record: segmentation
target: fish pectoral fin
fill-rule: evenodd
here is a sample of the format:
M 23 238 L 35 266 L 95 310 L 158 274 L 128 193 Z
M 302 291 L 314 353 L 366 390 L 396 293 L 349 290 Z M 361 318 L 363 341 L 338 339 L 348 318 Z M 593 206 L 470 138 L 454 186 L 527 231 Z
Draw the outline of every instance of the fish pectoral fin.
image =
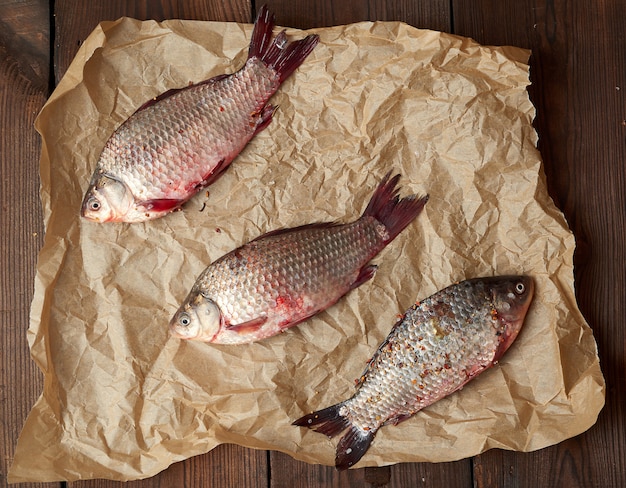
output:
M 485 366 L 480 364 L 476 364 L 465 370 L 466 375 L 467 377 L 467 381 L 471 380 L 472 379 L 476 376 L 480 374 L 483 370 L 490 366 L 490 364 Z
M 406 414 L 401 414 L 387 420 L 383 425 L 388 425 L 390 424 L 395 426 L 404 421 L 409 419 L 410 418 L 415 414 L 412 413 L 404 413 Z
M 257 114 L 255 114 L 258 118 L 255 129 L 254 136 L 260 132 L 268 126 L 271 122 L 274 114 L 278 107 L 273 106 L 268 104 Z
M 202 180 L 198 183 L 194 184 L 193 188 L 195 191 L 199 191 L 208 186 L 214 182 L 220 177 L 223 172 L 229 165 L 232 160 L 221 159 L 213 168 L 209 173 L 204 176 Z
M 351 286 L 350 291 L 358 287 L 367 281 L 372 279 L 377 269 L 377 265 L 369 265 L 362 268 L 359 272 L 359 274 L 354 282 Z
M 231 324 L 226 325 L 226 329 L 240 334 L 251 333 L 258 331 L 267 321 L 269 319 L 265 316 L 261 317 L 255 318 L 245 322 L 238 324 L 231 325 Z
M 155 211 L 159 212 L 172 210 L 182 205 L 185 201 L 178 199 L 152 199 L 140 203 L 140 206 L 144 208 L 147 211 Z

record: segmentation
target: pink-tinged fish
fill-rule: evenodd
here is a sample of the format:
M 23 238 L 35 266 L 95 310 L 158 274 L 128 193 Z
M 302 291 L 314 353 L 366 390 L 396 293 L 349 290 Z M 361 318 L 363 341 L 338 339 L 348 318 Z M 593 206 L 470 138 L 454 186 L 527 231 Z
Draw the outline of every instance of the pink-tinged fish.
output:
M 222 75 L 194 85 L 169 91 L 143 105 L 117 129 L 107 142 L 101 154 L 82 204 L 81 215 L 90 220 L 100 222 L 139 222 L 157 218 L 179 208 L 199 191 L 213 182 L 235 158 L 253 137 L 270 123 L 275 109 L 268 101 L 287 77 L 302 63 L 320 40 L 315 34 L 289 44 L 284 30 L 272 40 L 274 18 L 264 6 L 260 11 L 253 31 L 247 60 L 243 68 L 231 75 Z
M 346 469 L 358 462 L 368 449 L 379 427 L 389 424 L 395 425 L 409 418 L 422 409 L 453 393 L 484 371 L 497 363 L 516 338 L 521 328 L 534 293 L 534 284 L 529 276 L 504 276 L 472 279 L 448 287 L 411 307 L 397 323 L 371 359 L 365 371 L 357 381 L 358 390 L 350 399 L 316 412 L 306 415 L 295 421 L 294 425 L 307 427 L 332 437 L 346 430 L 337 447 L 335 462 L 337 469 Z
M 170 322 L 170 331 L 175 337 L 224 344 L 237 344 L 251 342 L 275 335 L 295 325 L 332 305 L 348 292 L 373 277 L 376 267 L 368 263 L 403 230 L 421 211 L 428 197 L 410 196 L 400 199 L 396 187 L 400 175 L 390 178 L 388 174 L 377 188 L 361 218 L 349 224 L 324 223 L 270 232 L 223 256 L 205 269 Z

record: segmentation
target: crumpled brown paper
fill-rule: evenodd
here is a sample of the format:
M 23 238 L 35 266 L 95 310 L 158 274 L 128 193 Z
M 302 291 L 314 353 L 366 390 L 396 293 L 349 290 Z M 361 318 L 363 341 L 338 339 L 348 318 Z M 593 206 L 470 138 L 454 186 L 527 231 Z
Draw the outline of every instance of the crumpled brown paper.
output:
M 99 154 L 107 138 L 140 104 L 166 90 L 240 68 L 246 57 L 251 25 L 185 21 L 143 22 L 127 19 L 102 23 L 86 41 L 36 122 L 43 139 L 41 173 L 46 235 L 38 266 L 29 335 L 33 358 L 45 374 L 45 390 L 27 419 L 9 475 L 11 482 L 104 478 L 126 480 L 148 477 L 176 462 L 229 442 L 255 448 L 280 450 L 307 462 L 333 464 L 336 440 L 289 424 L 301 415 L 345 399 L 354 392 L 354 381 L 401 312 L 418 300 L 457 280 L 484 275 L 527 272 L 536 279 L 536 296 L 519 339 L 499 364 L 466 387 L 396 427 L 383 427 L 358 467 L 412 461 L 449 461 L 471 456 L 493 447 L 529 451 L 556 443 L 590 428 L 604 403 L 604 383 L 592 334 L 577 308 L 573 288 L 572 256 L 575 243 L 564 219 L 547 194 L 532 121 L 535 112 L 527 96 L 529 52 L 520 49 L 483 47 L 468 39 L 410 27 L 401 23 L 366 23 L 316 30 L 322 42 L 271 101 L 280 107 L 271 125 L 254 139 L 218 182 L 189 202 L 182 211 L 144 224 L 95 224 L 79 218 L 80 203 Z M 171 339 L 166 328 L 170 317 L 206 264 L 245 242 L 272 229 L 328 220 L 351 221 L 359 216 L 381 177 L 390 170 L 402 173 L 403 194 L 428 192 L 431 198 L 423 214 L 374 260 L 380 266 L 376 276 L 327 311 L 277 337 L 244 346 L 221 346 Z

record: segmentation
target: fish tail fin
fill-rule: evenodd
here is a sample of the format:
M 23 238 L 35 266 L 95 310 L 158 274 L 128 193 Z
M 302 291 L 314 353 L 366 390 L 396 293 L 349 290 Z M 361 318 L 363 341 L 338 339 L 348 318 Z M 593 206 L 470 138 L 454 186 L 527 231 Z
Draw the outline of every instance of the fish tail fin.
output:
M 280 32 L 272 41 L 273 30 L 275 19 L 265 4 L 259 11 L 255 24 L 249 49 L 248 59 L 256 57 L 272 68 L 278 73 L 281 83 L 293 73 L 313 50 L 319 41 L 319 35 L 310 35 L 298 41 L 288 42 L 285 31 Z
M 400 178 L 399 173 L 390 179 L 391 171 L 383 179 L 374 193 L 366 209 L 362 216 L 371 216 L 375 218 L 385 226 L 389 234 L 389 237 L 386 242 L 390 242 L 410 223 L 419 215 L 429 198 L 428 194 L 424 196 L 411 195 L 401 199 L 398 195 L 399 190 L 396 186 Z
M 368 449 L 375 435 L 375 431 L 364 431 L 352 425 L 347 433 L 340 439 L 336 450 L 335 465 L 338 470 L 344 470 L 350 468 L 360 460 Z
M 304 416 L 293 422 L 294 425 L 311 428 L 311 429 L 331 437 L 333 437 L 346 429 L 350 430 L 341 438 L 337 447 L 335 461 L 335 465 L 338 470 L 344 470 L 349 468 L 358 462 L 368 449 L 375 435 L 375 430 L 366 431 L 353 425 L 348 418 L 340 414 L 340 410 L 344 403 L 340 403 L 324 409 Z
M 333 437 L 350 426 L 350 422 L 348 418 L 340 414 L 340 410 L 344 403 L 340 403 L 303 416 L 293 422 L 292 425 L 306 427 L 331 437 Z

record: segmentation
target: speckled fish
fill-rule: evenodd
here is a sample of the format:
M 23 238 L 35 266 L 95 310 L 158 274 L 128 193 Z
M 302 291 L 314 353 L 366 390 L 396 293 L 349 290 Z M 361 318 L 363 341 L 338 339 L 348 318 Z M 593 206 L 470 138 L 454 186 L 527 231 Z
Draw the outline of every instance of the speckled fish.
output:
M 388 174 L 377 188 L 361 218 L 349 224 L 324 223 L 271 232 L 227 254 L 207 267 L 199 277 L 185 300 L 170 322 L 170 331 L 175 337 L 215 343 L 234 344 L 251 342 L 278 334 L 334 304 L 345 294 L 373 277 L 376 267 L 368 263 L 403 230 L 421 211 L 427 200 L 413 195 L 400 199 L 396 186 L 400 175 L 390 179 Z
M 143 105 L 115 131 L 106 143 L 98 161 L 82 204 L 81 215 L 87 219 L 99 222 L 139 222 L 157 218 L 179 208 L 195 194 L 213 182 L 235 158 L 255 135 L 270 124 L 275 108 L 267 102 L 287 77 L 302 63 L 318 43 L 318 36 L 310 35 L 303 39 L 289 43 L 284 30 L 272 40 L 274 18 L 264 6 L 260 11 L 253 31 L 247 61 L 241 69 L 232 75 L 223 75 L 180 89 L 171 90 Z
M 307 427 L 332 437 L 347 429 L 347 433 L 339 441 L 336 453 L 335 464 L 338 469 L 346 469 L 358 462 L 368 449 L 378 429 L 387 424 L 395 425 L 409 418 L 422 409 L 455 392 L 484 371 L 497 363 L 516 338 L 521 328 L 533 296 L 534 286 L 532 278 L 524 276 L 505 276 L 471 279 L 448 287 L 411 307 L 397 323 L 371 359 L 363 374 L 357 381 L 357 391 L 350 399 L 316 412 L 306 415 L 295 421 L 294 425 Z

